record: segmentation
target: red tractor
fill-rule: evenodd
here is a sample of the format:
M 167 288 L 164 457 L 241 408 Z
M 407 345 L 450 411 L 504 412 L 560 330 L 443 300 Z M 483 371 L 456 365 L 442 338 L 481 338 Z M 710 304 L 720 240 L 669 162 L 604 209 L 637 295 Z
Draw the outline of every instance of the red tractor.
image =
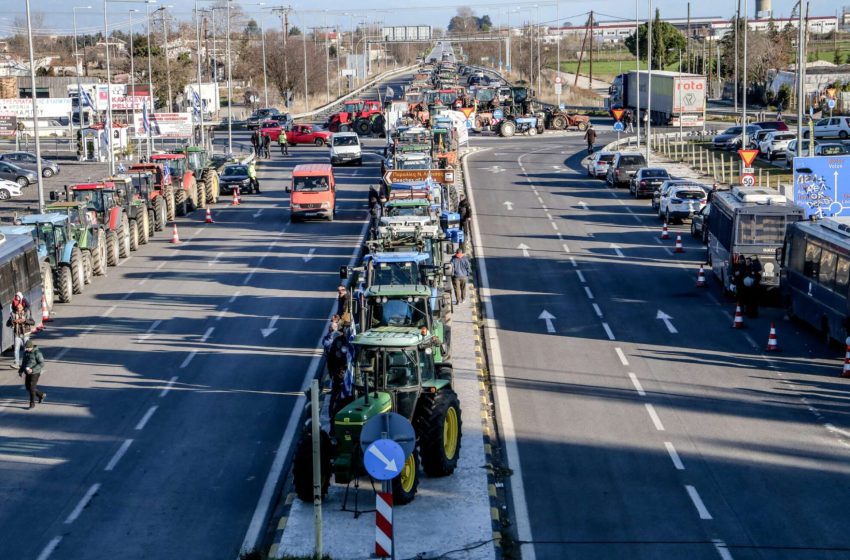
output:
M 66 186 L 66 200 L 85 203 L 93 222 L 102 224 L 106 231 L 107 262 L 109 266 L 117 266 L 119 258 L 128 258 L 131 248 L 129 218 L 117 198 L 115 188 L 107 183 L 103 182 L 84 183 Z
M 174 214 L 183 216 L 199 207 L 203 206 L 200 202 L 197 183 L 194 173 L 189 168 L 185 153 L 177 154 L 153 154 L 150 159 L 152 163 L 160 163 L 166 167 L 165 171 L 170 175 L 174 191 Z M 169 215 L 169 219 L 173 219 L 173 215 Z
M 168 221 L 174 219 L 175 205 L 175 199 L 172 185 L 171 176 L 165 173 L 164 166 L 160 163 L 132 164 L 127 173 L 133 181 L 133 187 L 136 195 L 146 203 L 149 215 L 149 224 L 153 225 L 155 231 L 163 231 Z
M 353 130 L 361 135 L 383 132 L 383 117 L 381 103 L 377 100 L 352 99 L 343 103 L 343 107 L 341 111 L 330 116 L 326 128 L 332 132 L 343 132 Z

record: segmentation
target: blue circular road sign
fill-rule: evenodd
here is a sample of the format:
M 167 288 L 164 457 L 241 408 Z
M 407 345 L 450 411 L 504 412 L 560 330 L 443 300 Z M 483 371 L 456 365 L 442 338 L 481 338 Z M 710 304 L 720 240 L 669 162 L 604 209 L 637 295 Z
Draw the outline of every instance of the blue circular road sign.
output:
M 614 131 L 619 132 L 625 131 L 624 130 L 624 126 L 622 122 L 618 121 L 613 125 L 613 127 Z
M 836 103 L 834 99 L 828 99 L 827 102 L 827 107 L 831 110 L 835 108 Z
M 387 439 L 379 439 L 370 444 L 366 449 L 364 453 L 364 465 L 367 472 L 374 479 L 383 481 L 392 479 L 399 475 L 406 459 L 401 446 L 393 440 Z
M 499 120 L 497 119 L 502 119 L 504 115 L 503 111 L 500 109 L 496 109 L 493 113 L 493 118 Z

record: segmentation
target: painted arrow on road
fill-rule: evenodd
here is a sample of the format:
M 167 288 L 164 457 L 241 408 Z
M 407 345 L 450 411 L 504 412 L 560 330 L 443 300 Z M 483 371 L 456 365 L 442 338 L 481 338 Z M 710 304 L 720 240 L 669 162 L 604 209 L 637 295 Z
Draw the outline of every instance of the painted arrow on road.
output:
M 583 201 L 579 201 L 578 204 L 584 211 L 588 210 L 588 205 Z
M 305 263 L 310 261 L 312 259 L 315 252 L 315 248 L 311 248 L 309 251 L 307 256 L 302 257 L 302 258 Z
M 657 311 L 656 319 L 663 321 L 668 330 L 672 334 L 676 334 L 679 332 L 671 322 L 672 317 L 660 310 Z
M 509 212 L 513 210 L 513 203 L 509 201 L 505 201 L 503 204 Z
M 553 320 L 557 318 L 544 309 L 539 316 L 538 319 L 541 319 L 545 321 L 548 334 L 549 333 L 556 333 L 555 328 L 553 322 Z
M 262 338 L 266 338 L 277 330 L 274 326 L 279 319 L 278 314 L 270 318 L 269 324 L 267 328 L 261 329 Z
M 384 464 L 387 471 L 392 472 L 398 472 L 398 468 L 394 460 L 388 459 L 375 445 L 371 445 L 368 449 L 370 454 L 374 455 L 376 457 Z
M 611 244 L 609 248 L 613 249 L 618 257 L 622 258 L 625 256 L 624 255 L 621 250 L 621 249 L 622 248 L 615 244 Z
M 524 257 L 530 257 L 529 248 L 531 248 L 523 243 L 522 242 L 517 248 L 521 250 L 523 254 Z
M 257 218 L 263 213 L 264 209 L 260 209 L 252 215 L 253 218 Z

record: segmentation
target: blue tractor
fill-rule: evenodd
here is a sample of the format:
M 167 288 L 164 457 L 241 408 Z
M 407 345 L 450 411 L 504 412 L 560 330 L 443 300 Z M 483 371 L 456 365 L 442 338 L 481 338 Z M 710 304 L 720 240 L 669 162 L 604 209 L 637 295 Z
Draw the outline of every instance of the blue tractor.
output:
M 60 302 L 70 303 L 74 294 L 82 294 L 85 284 L 90 283 L 93 273 L 93 267 L 90 252 L 81 250 L 73 236 L 67 214 L 57 213 L 27 215 L 21 219 L 21 224 L 29 227 L 38 247 L 44 282 L 44 292 L 48 300 L 48 309 L 52 306 L 54 290 Z M 44 272 L 46 265 L 52 270 L 52 275 Z

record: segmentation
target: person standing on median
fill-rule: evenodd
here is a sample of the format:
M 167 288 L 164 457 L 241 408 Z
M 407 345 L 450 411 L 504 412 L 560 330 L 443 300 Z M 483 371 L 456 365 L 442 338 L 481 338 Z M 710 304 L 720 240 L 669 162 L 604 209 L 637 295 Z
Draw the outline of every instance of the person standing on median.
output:
M 466 287 L 470 272 L 471 266 L 469 260 L 464 254 L 460 247 L 450 261 L 452 271 L 452 282 L 455 294 L 456 304 L 464 303 L 466 297 Z
M 19 302 L 13 313 L 7 321 L 7 326 L 12 328 L 14 339 L 14 363 L 11 367 L 15 369 L 19 369 L 22 362 L 22 353 L 30 338 L 31 331 L 35 323 L 31 316 L 29 309 L 24 307 L 23 302 Z
M 35 399 L 38 398 L 38 402 L 41 403 L 46 399 L 47 394 L 38 390 L 38 383 L 40 376 L 43 372 L 44 364 L 44 358 L 39 348 L 34 344 L 32 340 L 28 340 L 26 344 L 24 357 L 19 370 L 19 376 L 25 376 L 25 386 L 30 396 L 30 402 L 29 409 L 35 408 Z

